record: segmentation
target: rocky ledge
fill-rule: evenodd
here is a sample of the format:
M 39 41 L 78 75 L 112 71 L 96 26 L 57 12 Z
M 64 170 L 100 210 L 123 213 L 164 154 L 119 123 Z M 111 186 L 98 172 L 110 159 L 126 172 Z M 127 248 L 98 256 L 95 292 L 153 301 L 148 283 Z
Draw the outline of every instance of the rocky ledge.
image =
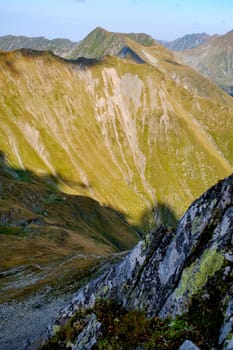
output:
M 199 327 L 199 338 L 204 340 L 214 323 L 214 333 L 208 337 L 216 339 L 210 344 L 211 340 L 205 344 L 205 340 L 193 343 L 182 336 L 178 347 L 154 346 L 143 340 L 131 349 L 196 349 L 197 345 L 204 349 L 233 349 L 233 333 L 232 329 L 233 321 L 233 269 L 233 174 L 211 188 L 190 206 L 174 230 L 161 227 L 148 235 L 119 263 L 111 267 L 108 271 L 89 283 L 78 291 L 71 303 L 61 311 L 50 331 L 53 341 L 58 334 L 63 332 L 63 341 L 58 340 L 56 349 L 69 348 L 73 350 L 94 349 L 111 349 L 104 346 L 103 334 L 107 335 L 104 323 L 108 313 L 112 312 L 113 306 L 108 310 L 106 304 L 110 301 L 125 313 L 143 312 L 147 320 L 155 320 L 159 322 L 170 320 L 169 326 L 172 330 L 172 320 L 181 319 L 182 315 L 187 315 L 191 316 L 199 310 L 198 320 L 203 323 L 202 315 L 208 313 L 208 324 L 202 324 L 203 333 Z M 68 323 L 73 327 L 72 338 L 65 337 L 63 330 Z M 106 315 L 101 318 L 96 307 L 100 305 L 105 305 Z M 114 322 L 118 323 L 120 318 L 118 310 L 118 316 L 114 318 Z M 53 349 L 47 344 L 44 349 Z M 112 349 L 124 348 L 119 346 Z M 187 332 L 187 336 L 192 333 Z

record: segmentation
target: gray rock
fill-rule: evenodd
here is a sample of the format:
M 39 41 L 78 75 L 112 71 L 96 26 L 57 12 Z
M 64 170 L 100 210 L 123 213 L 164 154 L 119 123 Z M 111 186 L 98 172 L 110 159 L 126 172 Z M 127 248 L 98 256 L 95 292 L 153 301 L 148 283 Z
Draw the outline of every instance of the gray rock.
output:
M 80 289 L 70 304 L 60 312 L 56 322 L 61 325 L 74 314 L 78 309 L 93 306 L 97 300 L 104 300 L 113 299 L 120 305 L 128 310 L 135 309 L 144 309 L 147 316 L 174 317 L 188 310 L 194 295 L 207 296 L 206 283 L 218 273 L 223 276 L 222 283 L 227 283 L 226 265 L 230 266 L 229 257 L 232 253 L 233 219 L 233 174 L 209 190 L 193 203 L 180 221 L 176 230 L 170 231 L 162 227 L 146 236 L 120 263 L 114 265 L 106 272 Z M 228 319 L 222 329 L 221 342 L 225 339 L 228 332 Z M 87 327 L 85 332 L 89 332 Z
M 179 349 L 180 350 L 200 350 L 200 348 L 195 345 L 192 341 L 188 340 L 186 340 L 181 346 Z
M 101 324 L 97 319 L 96 315 L 93 313 L 87 318 L 89 318 L 87 324 L 85 328 L 79 335 L 77 339 L 76 343 L 72 348 L 72 350 L 90 350 L 96 344 L 98 337 L 99 333 L 100 335 Z
M 233 299 L 231 299 L 228 304 L 225 313 L 224 322 L 221 328 L 219 339 L 219 345 L 223 345 L 223 348 L 228 350 L 233 349 Z

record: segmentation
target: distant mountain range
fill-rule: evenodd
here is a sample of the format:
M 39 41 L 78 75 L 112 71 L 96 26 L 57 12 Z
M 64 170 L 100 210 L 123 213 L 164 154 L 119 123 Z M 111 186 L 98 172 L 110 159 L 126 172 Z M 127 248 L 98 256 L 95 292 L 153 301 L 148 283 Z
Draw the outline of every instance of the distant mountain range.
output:
M 8 35 L 0 37 L 0 50 L 7 51 L 11 51 L 23 48 L 28 48 L 36 50 L 51 51 L 55 54 L 59 56 L 64 57 L 68 55 L 70 51 L 71 51 L 76 47 L 78 43 L 73 42 L 67 39 L 63 39 L 59 38 L 50 40 L 43 37 L 31 37 L 21 36 Z
M 57 39 L 49 40 L 43 37 L 34 37 L 34 38 L 23 36 L 17 36 L 9 35 L 0 37 L 0 50 L 7 51 L 11 51 L 23 48 L 28 48 L 36 50 L 50 51 L 59 56 L 72 59 L 75 59 L 79 57 L 96 58 L 109 54 L 110 55 L 116 55 L 124 45 L 126 38 L 129 38 L 145 46 L 152 46 L 155 40 L 149 35 L 141 33 L 136 34 L 134 33 L 125 34 L 117 33 L 111 33 L 100 27 L 98 27 L 91 32 L 79 43 L 71 41 L 67 39 Z
M 231 31 L 225 35 L 219 36 L 215 36 L 209 39 L 202 45 L 192 49 L 181 52 L 180 56 L 183 60 L 186 63 L 195 69 L 214 82 L 220 87 L 231 95 L 233 96 L 233 31 Z
M 73 42 L 68 39 L 63 39 L 59 38 L 50 40 L 43 37 L 32 37 L 8 35 L 0 37 L 0 50 L 7 51 L 11 51 L 23 48 L 29 48 L 37 50 L 51 50 L 53 53 L 62 57 L 75 58 L 82 56 L 91 57 L 101 56 L 106 54 L 107 48 L 111 46 L 113 53 L 111 54 L 116 54 L 119 47 L 119 41 L 124 42 L 124 38 L 128 37 L 145 46 L 150 46 L 154 44 L 155 40 L 149 35 L 142 33 L 131 33 L 125 34 L 109 32 L 99 26 L 91 32 L 80 42 Z M 176 51 L 180 51 L 196 47 L 206 42 L 206 41 L 212 37 L 205 33 L 196 33 L 185 35 L 184 37 L 171 41 L 156 40 L 161 44 L 171 50 Z M 120 36 L 122 40 L 118 40 Z
M 233 78 L 232 57 L 233 45 L 232 32 L 226 34 L 221 36 L 217 35 L 210 36 L 205 33 L 197 33 L 185 35 L 184 37 L 169 42 L 165 41 L 155 40 L 149 35 L 141 33 L 132 33 L 126 34 L 109 32 L 99 26 L 78 43 L 65 39 L 57 39 L 49 40 L 43 37 L 39 37 L 31 38 L 23 36 L 15 36 L 9 35 L 0 37 L 0 50 L 9 51 L 25 48 L 35 49 L 33 50 L 51 51 L 55 54 L 63 58 L 75 60 L 82 57 L 92 59 L 98 59 L 104 56 L 109 55 L 124 57 L 130 56 L 139 63 L 144 63 L 137 55 L 133 54 L 133 50 L 129 49 L 128 40 L 141 44 L 143 46 L 148 47 L 160 44 L 169 49 L 177 53 L 177 57 L 192 67 L 211 80 L 221 88 L 231 95 L 233 95 Z
M 195 33 L 193 34 L 188 34 L 182 37 L 172 41 L 160 41 L 160 43 L 169 49 L 173 51 L 182 51 L 184 50 L 193 48 L 203 44 L 211 38 L 212 37 L 205 33 Z

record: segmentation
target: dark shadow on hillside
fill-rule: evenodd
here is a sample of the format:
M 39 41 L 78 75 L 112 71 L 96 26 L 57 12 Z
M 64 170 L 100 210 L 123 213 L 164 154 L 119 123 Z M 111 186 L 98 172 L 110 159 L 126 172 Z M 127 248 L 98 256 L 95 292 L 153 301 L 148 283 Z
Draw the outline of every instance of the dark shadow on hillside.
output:
M 72 188 L 73 189 L 88 190 L 92 187 L 83 183 L 71 181 L 59 174 L 53 175 L 51 174 L 39 175 L 27 169 L 14 168 L 10 166 L 3 151 L 0 151 L 0 180 L 2 176 L 20 183 L 31 184 L 43 186 L 49 192 L 47 202 L 53 203 L 63 201 L 63 197 L 76 198 L 88 209 L 83 215 L 83 219 L 88 222 L 92 220 L 91 208 L 94 208 L 94 202 L 97 207 L 101 207 L 109 211 L 123 223 L 129 226 L 139 238 L 151 230 L 161 225 L 172 226 L 176 226 L 178 219 L 174 211 L 165 203 L 159 203 L 154 207 L 143 212 L 141 216 L 140 221 L 136 226 L 129 223 L 129 220 L 125 214 L 109 206 L 103 206 L 98 202 L 90 197 L 81 195 L 72 195 L 65 193 L 60 190 L 59 185 L 62 183 Z M 100 230 L 105 231 L 105 230 L 95 219 L 95 224 Z M 32 205 L 37 209 L 37 204 L 35 203 Z M 113 243 L 117 246 L 116 242 Z
M 125 59 L 130 59 L 134 62 L 138 64 L 144 64 L 145 62 L 139 55 L 130 48 L 127 46 L 126 46 L 122 48 L 118 54 L 119 57 Z
M 94 199 L 88 196 L 68 194 L 61 191 L 59 187 L 62 183 L 74 189 L 78 190 L 78 188 L 86 190 L 91 188 L 85 184 L 67 180 L 59 174 L 54 175 L 48 174 L 40 176 L 27 169 L 14 168 L 9 165 L 4 152 L 0 151 L 0 198 L 4 201 L 9 200 L 9 203 L 16 202 L 24 207 L 28 208 L 34 214 L 32 219 L 27 219 L 23 216 L 16 219 L 15 210 L 7 216 L 12 217 L 12 220 L 0 215 L 0 225 L 11 225 L 24 228 L 29 225 L 34 224 L 40 226 L 46 225 L 52 215 L 52 211 L 63 207 L 65 209 L 60 213 L 65 224 L 60 227 L 66 229 L 76 229 L 69 224 L 77 219 L 84 223 L 86 228 L 93 235 L 95 231 L 103 237 L 103 243 L 106 239 L 119 250 L 126 250 L 132 247 L 141 237 L 134 226 L 129 224 L 126 216 L 120 211 L 108 206 L 104 206 Z M 131 243 L 127 242 L 129 238 L 124 241 L 123 231 L 127 236 L 130 232 L 132 237 Z M 67 206 L 70 209 L 66 211 Z M 119 239 L 117 233 L 119 230 Z
M 33 172 L 28 169 L 16 168 L 10 166 L 4 153 L 4 152 L 0 151 L 0 174 L 11 179 L 21 182 L 35 184 L 42 184 L 47 186 L 47 188 L 60 192 L 59 184 L 63 183 L 70 187 L 74 187 L 82 189 L 89 189 L 92 187 L 89 185 L 80 182 L 71 181 L 58 173 L 54 174 L 56 175 L 50 174 L 39 175 Z
M 170 227 L 176 227 L 177 223 L 178 223 L 179 219 L 173 209 L 168 205 L 160 202 L 150 210 L 149 209 L 143 212 L 140 221 L 140 227 L 136 227 L 140 232 L 140 228 L 143 228 L 143 232 L 148 232 L 152 230 L 161 225 L 164 225 Z
M 55 54 L 51 51 L 47 50 L 38 50 L 26 48 L 22 48 L 22 49 L 15 50 L 19 52 L 25 57 L 43 57 L 53 58 L 61 62 L 69 64 L 73 64 L 78 65 L 81 69 L 97 65 L 101 62 L 101 58 L 99 59 L 95 58 L 79 57 L 76 59 L 72 59 L 64 58 Z
M 233 96 L 233 86 L 229 86 L 228 88 L 224 89 L 232 98 Z

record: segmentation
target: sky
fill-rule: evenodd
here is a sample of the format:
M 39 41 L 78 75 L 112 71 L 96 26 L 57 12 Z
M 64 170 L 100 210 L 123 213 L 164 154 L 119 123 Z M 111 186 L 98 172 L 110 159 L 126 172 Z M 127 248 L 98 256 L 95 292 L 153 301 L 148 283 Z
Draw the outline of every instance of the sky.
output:
M 88 33 L 96 27 L 100 26 L 110 31 L 121 32 L 144 32 L 156 39 L 165 40 L 173 40 L 186 34 L 205 32 L 210 35 L 217 34 L 223 34 L 233 29 L 233 0 L 119 0 L 115 1 L 111 0 L 0 0 L 0 36 L 10 34 L 14 35 L 37 36 L 43 36 L 50 39 L 59 37 L 66 38 L 76 41 L 83 39 Z

